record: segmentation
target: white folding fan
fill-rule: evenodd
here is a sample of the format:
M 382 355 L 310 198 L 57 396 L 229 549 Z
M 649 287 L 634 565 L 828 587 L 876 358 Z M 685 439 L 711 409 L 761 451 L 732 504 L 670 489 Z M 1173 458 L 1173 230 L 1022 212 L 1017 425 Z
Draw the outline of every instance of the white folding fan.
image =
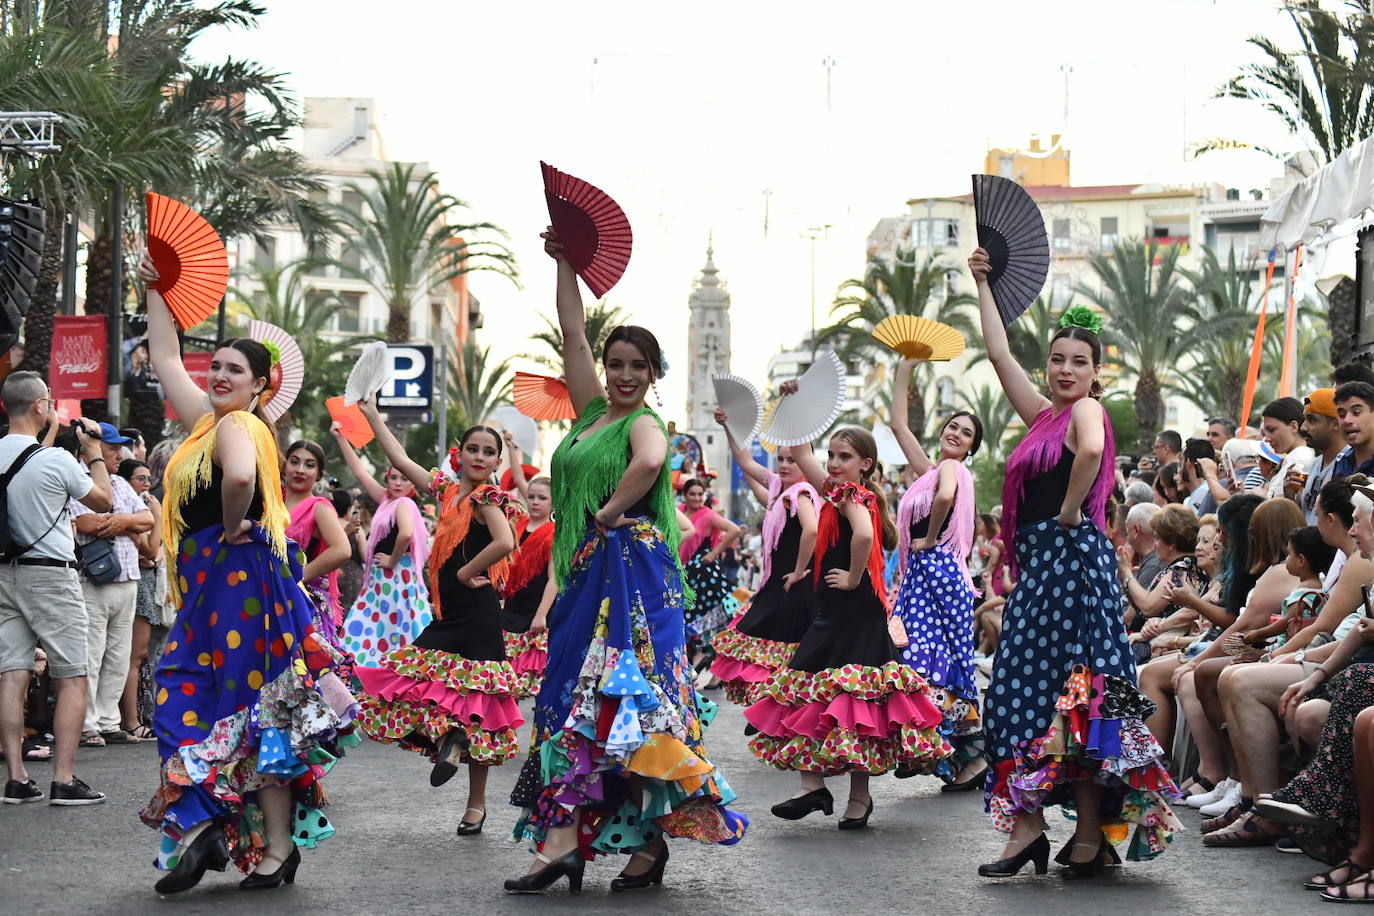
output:
M 759 433 L 762 425 L 763 413 L 762 401 L 758 389 L 746 379 L 732 374 L 714 374 L 712 379 L 718 406 L 727 414 L 726 427 L 737 443 L 747 447 Z
M 275 422 L 291 407 L 301 390 L 305 369 L 304 359 L 297 343 L 284 329 L 265 321 L 251 320 L 248 326 L 248 337 L 262 343 L 275 352 L 270 374 L 271 395 L 263 405 L 263 411 L 270 420 Z
M 343 397 L 345 405 L 351 405 L 376 394 L 388 379 L 389 363 L 386 343 L 381 341 L 373 341 L 364 348 L 350 374 L 346 383 Z
M 830 349 L 817 354 L 816 360 L 798 381 L 798 390 L 779 401 L 761 438 L 779 446 L 792 446 L 810 443 L 828 429 L 842 411 L 845 389 L 845 369 L 839 357 Z
M 510 433 L 515 443 L 526 457 L 533 457 L 539 450 L 539 430 L 537 422 L 510 405 L 503 405 L 493 410 L 492 417 L 505 431 Z

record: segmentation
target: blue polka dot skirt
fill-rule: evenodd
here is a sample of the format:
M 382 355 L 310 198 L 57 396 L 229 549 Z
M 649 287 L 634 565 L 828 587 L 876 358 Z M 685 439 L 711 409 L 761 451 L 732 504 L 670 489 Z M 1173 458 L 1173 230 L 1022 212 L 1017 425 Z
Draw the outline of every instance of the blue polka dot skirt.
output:
M 1102 828 L 1110 843 L 1123 842 L 1135 826 L 1128 857 L 1145 860 L 1161 853 L 1180 824 L 1166 802 L 1179 794 L 1162 762 L 1163 751 L 1143 723 L 1155 707 L 1139 692 L 1123 622 L 1124 602 L 1117 578 L 1117 560 L 1109 542 L 1091 520 L 1067 530 L 1051 518 L 1017 529 L 1014 546 L 1021 575 L 1004 608 L 1003 632 L 984 709 L 984 723 L 992 764 L 984 800 L 996 826 L 1009 832 L 1018 814 L 1057 804 L 1072 810 L 1072 782 L 1091 777 L 1103 788 Z

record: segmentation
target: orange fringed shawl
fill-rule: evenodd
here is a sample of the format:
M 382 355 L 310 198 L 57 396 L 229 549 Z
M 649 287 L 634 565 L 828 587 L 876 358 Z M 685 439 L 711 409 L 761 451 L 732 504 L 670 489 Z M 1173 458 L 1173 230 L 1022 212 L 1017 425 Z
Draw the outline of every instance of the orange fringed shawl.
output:
M 500 508 L 508 519 L 519 512 L 508 496 L 492 485 L 484 484 L 477 487 L 464 497 L 460 496 L 461 484 L 451 483 L 444 490 L 441 497 L 439 519 L 431 549 L 429 561 L 431 594 L 435 597 L 434 610 L 436 619 L 442 619 L 442 603 L 437 600 L 439 593 L 439 571 L 468 534 L 476 505 L 492 505 Z M 486 571 L 487 576 L 498 591 L 502 590 L 510 571 L 510 556 L 504 556 L 491 565 Z

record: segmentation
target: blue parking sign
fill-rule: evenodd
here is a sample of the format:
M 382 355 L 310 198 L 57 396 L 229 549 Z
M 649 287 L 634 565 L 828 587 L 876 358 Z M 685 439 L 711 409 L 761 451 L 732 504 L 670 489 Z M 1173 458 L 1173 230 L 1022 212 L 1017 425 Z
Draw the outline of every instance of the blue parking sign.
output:
M 387 354 L 389 362 L 388 380 L 378 394 L 377 405 L 380 410 L 429 411 L 433 406 L 434 368 L 434 347 L 426 344 L 388 344 Z

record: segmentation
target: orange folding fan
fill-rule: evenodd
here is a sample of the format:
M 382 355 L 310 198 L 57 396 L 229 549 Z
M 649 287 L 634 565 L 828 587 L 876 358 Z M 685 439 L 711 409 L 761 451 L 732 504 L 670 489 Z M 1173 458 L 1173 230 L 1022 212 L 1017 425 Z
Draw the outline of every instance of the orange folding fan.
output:
M 536 420 L 549 421 L 575 419 L 577 414 L 565 383 L 559 379 L 526 372 L 516 372 L 513 386 L 513 405 L 522 413 Z
M 177 200 L 150 192 L 146 194 L 147 214 L 147 244 L 149 255 L 161 278 L 152 286 L 162 295 L 179 326 L 186 331 L 202 322 L 217 310 L 228 284 L 228 259 L 224 245 L 218 234 L 201 215 Z
M 540 162 L 551 223 L 567 258 L 595 297 L 602 298 L 618 282 L 627 268 L 632 248 L 632 232 L 628 219 L 620 206 L 604 192 L 582 180 L 561 172 L 546 163 Z
M 355 449 L 361 449 L 374 439 L 374 434 L 366 418 L 357 404 L 346 404 L 342 395 L 326 399 L 325 405 L 333 421 L 338 422 L 345 437 Z

